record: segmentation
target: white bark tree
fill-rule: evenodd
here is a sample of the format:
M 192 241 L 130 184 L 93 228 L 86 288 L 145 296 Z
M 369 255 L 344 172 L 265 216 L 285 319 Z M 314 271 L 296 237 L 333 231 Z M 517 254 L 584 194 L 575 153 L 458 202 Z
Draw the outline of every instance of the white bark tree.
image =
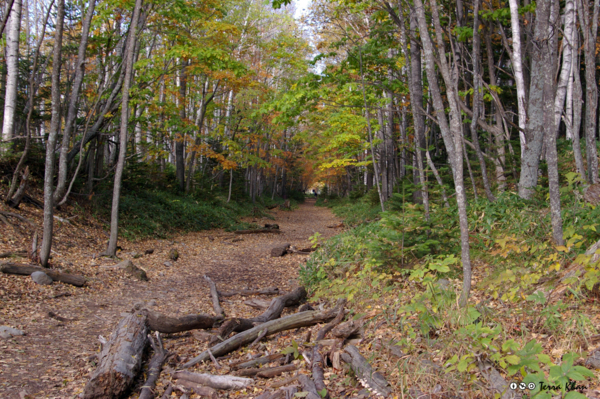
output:
M 2 136 L 2 141 L 9 141 L 12 139 L 15 122 L 15 113 L 17 102 L 18 76 L 19 41 L 22 6 L 22 0 L 14 0 L 8 21 L 8 28 L 6 44 L 6 57 L 7 69 L 6 86 L 4 110 Z

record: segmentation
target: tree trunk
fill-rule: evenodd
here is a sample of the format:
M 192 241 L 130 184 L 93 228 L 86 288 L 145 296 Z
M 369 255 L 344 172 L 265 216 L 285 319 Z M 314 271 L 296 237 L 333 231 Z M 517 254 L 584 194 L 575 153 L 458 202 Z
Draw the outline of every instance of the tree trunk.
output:
M 54 193 L 54 202 L 59 203 L 65 194 L 68 168 L 67 167 L 67 160 L 69 145 L 71 138 L 71 133 L 73 129 L 78 110 L 78 102 L 85 71 L 85 56 L 91 22 L 94 12 L 96 0 L 90 0 L 84 21 L 82 25 L 81 39 L 79 44 L 77 61 L 75 75 L 64 129 L 60 154 L 59 163 L 58 180 L 56 190 Z
M 504 141 L 504 137 L 502 125 L 503 121 L 503 114 L 501 110 L 501 105 L 500 102 L 493 104 L 495 111 L 495 129 L 490 129 L 494 137 L 496 156 L 494 161 L 495 165 L 497 188 L 499 192 L 504 192 L 506 188 L 506 177 L 504 173 L 504 167 L 506 163 Z M 496 70 L 493 54 L 493 50 L 491 42 L 491 35 L 486 31 L 486 48 L 488 63 L 488 69 L 490 84 L 497 87 L 495 68 Z
M 366 91 L 364 79 L 362 60 L 362 51 L 360 48 L 360 74 L 363 98 L 364 107 L 364 111 L 367 123 L 368 138 L 369 140 L 371 153 L 374 172 L 375 183 L 377 188 L 379 198 L 382 211 L 385 211 L 385 207 L 383 195 L 381 190 L 380 179 L 378 164 L 375 154 L 375 151 L 373 141 L 373 135 L 370 117 L 370 109 L 369 109 L 366 95 Z
M 582 28 L 584 32 L 585 77 L 586 84 L 585 119 L 586 157 L 587 163 L 588 181 L 592 184 L 598 183 L 598 162 L 596 144 L 596 117 L 598 101 L 598 93 L 596 75 L 596 48 L 598 24 L 599 0 L 594 0 L 594 5 L 592 13 L 588 1 L 582 1 L 584 7 L 579 7 L 579 16 Z M 592 19 L 590 24 L 590 14 Z
M 61 113 L 60 106 L 61 102 L 60 89 L 60 78 L 62 42 L 64 17 L 64 0 L 59 0 L 57 5 L 58 9 L 53 51 L 52 88 L 51 87 L 52 105 L 50 129 L 46 149 L 44 187 L 43 237 L 40 252 L 40 261 L 42 265 L 47 268 L 51 250 L 53 234 L 53 210 L 54 206 L 53 195 L 53 188 L 55 161 L 55 148 L 61 121 Z
M 481 53 L 480 49 L 481 47 L 479 29 L 479 16 L 480 0 L 474 0 L 473 7 L 474 7 L 473 16 L 473 49 L 472 53 L 473 75 L 473 86 L 474 90 L 473 97 L 473 115 L 471 119 L 470 127 L 471 137 L 481 169 L 483 183 L 486 196 L 490 202 L 496 201 L 492 192 L 488 178 L 485 160 L 480 147 L 477 131 L 477 125 L 481 112 L 483 106 L 481 88 L 481 74 L 480 61 Z
M 524 132 L 527 124 L 527 112 L 525 94 L 525 83 L 523 69 L 522 53 L 520 20 L 518 8 L 518 0 L 509 0 L 509 4 L 511 17 L 512 45 L 511 59 L 513 72 L 517 89 L 518 120 L 520 141 L 522 154 L 527 143 Z
M 25 130 L 26 140 L 23 152 L 15 169 L 9 191 L 4 201 L 18 205 L 19 201 L 15 201 L 15 192 L 18 178 L 21 171 L 27 160 L 29 153 L 31 142 L 31 122 L 34 106 L 34 101 L 38 90 L 39 84 L 36 79 L 36 75 L 38 70 L 38 62 L 40 51 L 45 35 L 47 24 L 54 1 L 52 1 L 47 10 L 42 28 L 41 34 L 36 47 L 33 59 L 33 64 L 29 78 L 29 92 L 27 110 L 27 117 L 25 123 Z M 5 22 L 9 14 L 8 10 L 3 22 Z
M 437 5 L 434 0 L 431 3 L 432 16 L 437 40 L 439 68 L 446 86 L 447 97 L 450 108 L 450 124 L 445 111 L 445 107 L 437 81 L 436 62 L 433 46 L 428 31 L 428 25 L 425 15 L 422 0 L 415 0 L 415 9 L 426 61 L 426 70 L 438 123 L 447 152 L 449 161 L 452 168 L 458 207 L 461 242 L 461 258 L 463 266 L 463 290 L 460 300 L 460 306 L 466 306 L 471 286 L 471 265 L 470 258 L 468 220 L 466 209 L 466 195 L 464 186 L 462 148 L 463 141 L 461 115 L 457 100 L 457 94 L 456 81 L 451 73 L 444 51 L 445 46 Z
M 176 175 L 178 182 L 180 191 L 183 192 L 185 189 L 185 160 L 184 155 L 185 135 L 185 130 L 184 126 L 185 124 L 186 110 L 185 112 L 187 82 L 186 71 L 186 63 L 184 60 L 181 66 L 179 80 L 179 94 L 180 128 L 180 137 L 175 139 L 175 151 Z
M 580 132 L 582 108 L 582 91 L 579 67 L 580 63 L 579 56 L 574 50 L 573 54 L 575 58 L 574 62 L 575 62 L 573 70 L 573 77 L 572 120 L 572 136 L 574 156 L 578 172 L 583 180 L 587 180 L 580 143 Z M 576 45 L 573 46 L 577 49 L 579 43 L 578 36 L 576 34 Z
M 15 116 L 15 112 L 17 104 L 18 76 L 18 58 L 20 27 L 22 4 L 22 0 L 14 0 L 8 22 L 8 31 L 6 41 L 6 59 L 7 67 L 6 86 L 4 106 L 3 126 L 2 133 L 2 140 L 7 141 L 11 140 L 13 135 Z
M 547 79 L 553 80 L 555 75 L 551 69 L 553 64 L 553 52 L 550 47 L 549 32 L 551 0 L 542 0 L 537 3 L 534 31 L 534 41 L 541 44 L 533 47 L 531 53 L 532 63 L 528 107 L 528 120 L 525 135 L 526 143 L 521 156 L 521 174 L 519 184 L 519 197 L 531 200 L 538 182 L 538 167 L 545 134 L 554 134 L 554 130 L 550 131 L 545 124 L 545 102 L 549 101 L 554 105 L 554 97 L 546 98 L 549 92 L 544 90 Z M 552 108 L 552 118 L 554 118 L 554 113 Z
M 425 127 L 424 115 L 422 110 L 423 106 L 422 70 L 421 61 L 421 47 L 417 39 L 417 22 L 413 11 L 410 14 L 410 54 L 407 44 L 403 14 L 399 14 L 399 23 L 401 31 L 401 40 L 404 52 L 406 56 L 410 55 L 409 89 L 411 100 L 411 107 L 414 126 L 415 138 L 414 144 L 418 171 L 418 178 L 420 185 L 418 192 L 418 197 L 422 198 L 425 211 L 425 219 L 429 221 L 429 196 L 424 167 L 423 156 L 426 150 Z
M 120 131 L 120 141 L 119 156 L 115 173 L 111 213 L 111 227 L 110 238 L 106 254 L 110 256 L 116 256 L 118 233 L 119 205 L 122 177 L 125 164 L 125 160 L 127 147 L 127 130 L 129 111 L 129 89 L 131 84 L 133 73 L 133 67 L 136 33 L 140 12 L 142 4 L 142 0 L 136 0 L 135 6 L 130 26 L 130 31 L 128 36 L 127 51 L 125 63 L 125 76 L 123 86 Z

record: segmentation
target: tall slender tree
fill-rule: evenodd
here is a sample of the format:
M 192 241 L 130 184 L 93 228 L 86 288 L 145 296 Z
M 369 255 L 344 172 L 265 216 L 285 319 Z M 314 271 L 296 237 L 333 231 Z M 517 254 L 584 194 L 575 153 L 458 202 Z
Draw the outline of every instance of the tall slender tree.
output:
M 131 84 L 133 80 L 133 73 L 136 45 L 136 38 L 137 30 L 142 4 L 142 0 L 136 0 L 127 38 L 126 50 L 124 62 L 125 66 L 122 99 L 121 103 L 120 140 L 119 153 L 115 173 L 111 212 L 111 227 L 109 243 L 105 254 L 109 256 L 116 256 L 118 236 L 119 208 L 122 179 L 127 149 L 127 141 L 129 113 L 129 92 Z
M 54 197 L 54 185 L 55 155 L 57 139 L 61 124 L 61 105 L 60 82 L 62 55 L 62 47 L 65 5 L 64 0 L 58 0 L 57 5 L 57 13 L 56 26 L 54 38 L 52 73 L 52 104 L 50 129 L 46 147 L 44 185 L 44 203 L 43 236 L 40 251 L 40 261 L 43 267 L 47 267 L 49 261 L 53 237 Z

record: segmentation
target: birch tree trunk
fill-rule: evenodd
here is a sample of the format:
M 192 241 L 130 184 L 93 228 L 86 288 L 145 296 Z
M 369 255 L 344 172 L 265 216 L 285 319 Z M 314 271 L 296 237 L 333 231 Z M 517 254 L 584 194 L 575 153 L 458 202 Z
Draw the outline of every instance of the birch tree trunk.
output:
M 39 86 L 39 85 L 35 78 L 38 70 L 38 62 L 40 51 L 46 31 L 47 24 L 54 1 L 52 1 L 48 7 L 42 27 L 42 31 L 35 50 L 33 58 L 33 64 L 29 78 L 29 92 L 27 110 L 27 115 L 25 123 L 25 128 L 26 140 L 23 152 L 15 169 L 8 193 L 4 201 L 12 206 L 17 207 L 20 201 L 15 194 L 18 186 L 17 183 L 21 171 L 24 167 L 29 154 L 32 133 L 31 130 L 31 121 L 34 108 L 34 102 Z
M 6 44 L 6 60 L 7 66 L 6 87 L 4 107 L 3 125 L 2 134 L 2 140 L 6 142 L 12 140 L 15 120 L 15 112 L 17 104 L 18 66 L 18 60 L 20 27 L 22 4 L 22 0 L 14 0 L 8 21 L 8 28 Z
M 44 190 L 43 231 L 43 236 L 40 251 L 40 261 L 43 267 L 47 267 L 50 255 L 53 235 L 53 210 L 54 206 L 53 195 L 54 168 L 55 166 L 55 148 L 60 126 L 61 113 L 60 108 L 61 101 L 60 92 L 60 73 L 62 57 L 62 42 L 64 18 L 64 0 L 59 0 L 57 4 L 57 19 L 55 33 L 53 52 L 52 85 L 51 92 L 52 104 L 50 129 L 46 147 L 45 166 Z
M 526 143 L 526 138 L 524 133 L 527 122 L 527 112 L 525 98 L 525 83 L 523 71 L 522 51 L 520 22 L 518 8 L 518 0 L 509 0 L 509 5 L 511 17 L 512 45 L 511 60 L 517 91 L 518 118 L 519 132 L 522 154 Z
M 119 205 L 122 176 L 124 168 L 127 146 L 127 133 L 129 110 L 129 89 L 132 81 L 136 34 L 140 11 L 142 4 L 142 0 L 136 0 L 130 27 L 127 43 L 127 50 L 125 62 L 125 75 L 123 85 L 120 130 L 120 141 L 119 154 L 115 174 L 111 213 L 111 227 L 110 238 L 107 250 L 105 254 L 109 256 L 116 256 L 118 233 Z
M 562 55 L 563 59 L 555 96 L 554 109 L 554 122 L 555 136 L 558 135 L 561 117 L 563 112 L 568 86 L 571 79 L 573 66 L 573 45 L 575 38 L 576 27 L 575 4 L 575 0 L 567 0 L 565 4 L 564 19 L 564 31 L 562 43 Z

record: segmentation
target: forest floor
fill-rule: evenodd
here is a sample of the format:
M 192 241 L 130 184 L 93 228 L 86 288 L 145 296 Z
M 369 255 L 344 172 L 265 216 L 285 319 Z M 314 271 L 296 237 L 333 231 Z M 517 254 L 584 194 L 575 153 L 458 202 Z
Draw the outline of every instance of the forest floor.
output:
M 273 218 L 251 218 L 246 221 L 258 224 L 278 223 L 282 234 L 259 234 L 239 236 L 220 230 L 205 231 L 177 236 L 167 240 L 119 241 L 123 249 L 117 253 L 120 259 L 131 259 L 135 265 L 147 271 L 149 282 L 137 281 L 119 269 L 111 268 L 118 260 L 96 256 L 105 249 L 106 233 L 97 222 L 76 217 L 73 209 L 62 210 L 59 214 L 63 221 L 57 221 L 56 242 L 51 261 L 54 268 L 85 276 L 88 281 L 85 287 L 79 288 L 57 282 L 47 286 L 38 285 L 28 276 L 0 275 L 0 324 L 24 330 L 26 335 L 0 341 L 0 398 L 72 398 L 81 393 L 93 369 L 100 346 L 99 336 L 108 337 L 122 315 L 139 303 L 170 316 L 201 313 L 213 314 L 208 285 L 203 278 L 205 274 L 212 278 L 220 291 L 250 288 L 278 287 L 282 292 L 290 292 L 297 284 L 299 264 L 307 259 L 304 255 L 289 254 L 283 257 L 270 257 L 270 249 L 281 243 L 290 243 L 299 249 L 312 246 L 308 238 L 318 232 L 324 240 L 340 231 L 326 226 L 339 223 L 328 208 L 314 207 L 314 200 L 309 200 L 294 211 L 274 210 L 269 212 Z M 33 226 L 41 233 L 41 211 L 25 203 L 17 213 L 31 221 L 32 226 L 9 216 L 0 239 L 0 253 L 29 248 Z M 187 332 L 165 336 L 165 348 L 177 354 L 173 368 L 199 354 L 208 345 L 200 334 Z M 222 305 L 228 317 L 251 317 L 263 312 L 242 304 L 246 298 L 237 296 L 222 299 Z M 255 397 L 264 389 L 265 383 L 261 382 L 246 393 L 231 394 L 227 397 Z M 282 333 L 268 339 L 256 350 L 271 353 Z M 170 379 L 167 370 L 157 384 L 157 394 L 161 394 Z M 176 262 L 170 261 L 167 254 L 176 248 L 180 256 Z M 1 204 L 0 211 L 14 211 Z M 26 259 L 8 259 L 27 264 Z M 284 343 L 288 347 L 292 340 L 287 337 Z M 207 371 L 213 366 L 206 363 L 203 367 Z M 147 250 L 155 250 L 139 258 Z M 130 397 L 137 397 L 137 390 Z M 164 266 L 169 261 L 173 266 Z

